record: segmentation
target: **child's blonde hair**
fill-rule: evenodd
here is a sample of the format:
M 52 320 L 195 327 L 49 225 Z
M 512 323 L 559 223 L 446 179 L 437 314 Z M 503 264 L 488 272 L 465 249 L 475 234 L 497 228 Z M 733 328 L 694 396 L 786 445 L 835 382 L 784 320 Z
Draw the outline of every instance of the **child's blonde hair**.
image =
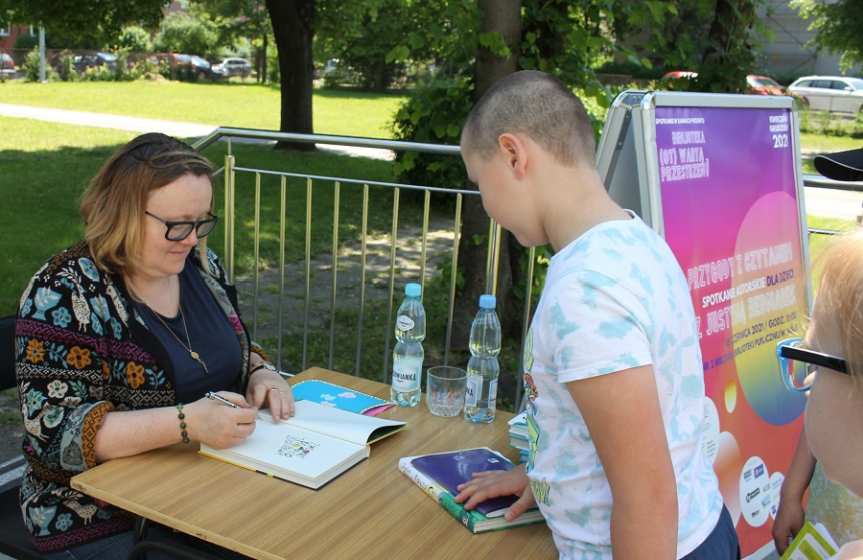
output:
M 817 297 L 820 305 L 830 312 L 835 319 L 839 334 L 843 355 L 848 365 L 849 371 L 858 381 L 863 380 L 863 228 L 852 233 L 840 236 L 833 240 L 819 259 L 822 267 L 820 278 L 821 282 Z

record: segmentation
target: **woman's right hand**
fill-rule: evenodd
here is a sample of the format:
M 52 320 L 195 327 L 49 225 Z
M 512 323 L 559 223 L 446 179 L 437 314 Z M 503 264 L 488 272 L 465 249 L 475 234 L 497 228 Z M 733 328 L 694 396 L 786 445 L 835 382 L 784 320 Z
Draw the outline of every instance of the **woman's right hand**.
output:
M 805 519 L 805 512 L 802 505 L 802 500 L 793 496 L 782 495 L 780 501 L 779 506 L 772 530 L 772 534 L 777 551 L 781 556 L 785 551 L 793 539 L 804 525 Z
M 195 440 L 217 449 L 221 449 L 237 445 L 246 439 L 255 430 L 255 422 L 258 409 L 250 406 L 241 395 L 226 391 L 218 391 L 218 395 L 238 405 L 238 408 L 229 407 L 215 400 L 204 397 L 184 407 L 185 417 L 190 439 Z

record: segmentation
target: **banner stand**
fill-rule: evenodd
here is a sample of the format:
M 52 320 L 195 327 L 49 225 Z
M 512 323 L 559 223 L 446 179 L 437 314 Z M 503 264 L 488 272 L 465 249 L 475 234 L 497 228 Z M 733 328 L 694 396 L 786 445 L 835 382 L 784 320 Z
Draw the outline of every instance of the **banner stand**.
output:
M 609 110 L 597 151 L 597 167 L 613 200 L 637 213 L 668 242 L 687 277 L 698 322 L 708 399 L 705 405 L 706 427 L 703 449 L 717 473 L 723 497 L 738 531 L 743 557 L 757 559 L 774 553 L 771 531 L 779 499 L 779 491 L 802 429 L 803 396 L 787 391 L 780 377 L 775 348 L 779 341 L 801 335 L 811 306 L 811 285 L 797 118 L 790 97 L 663 92 L 623 91 Z

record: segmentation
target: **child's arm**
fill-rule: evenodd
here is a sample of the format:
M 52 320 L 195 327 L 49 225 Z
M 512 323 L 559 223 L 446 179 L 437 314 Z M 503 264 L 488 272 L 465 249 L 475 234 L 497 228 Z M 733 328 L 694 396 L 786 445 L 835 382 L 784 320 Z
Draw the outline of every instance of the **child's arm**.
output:
M 611 526 L 612 549 L 614 558 L 631 558 L 672 559 L 676 558 L 678 515 L 676 481 L 665 432 L 653 369 L 647 365 L 587 379 L 567 383 L 568 389 L 584 418 L 610 484 L 613 500 Z
M 816 461 L 809 448 L 806 437 L 805 432 L 801 432 L 795 453 L 781 488 L 779 508 L 773 525 L 772 534 L 778 554 L 783 554 L 796 534 L 801 530 L 805 520 L 805 512 L 802 505 L 803 496 L 811 481 Z

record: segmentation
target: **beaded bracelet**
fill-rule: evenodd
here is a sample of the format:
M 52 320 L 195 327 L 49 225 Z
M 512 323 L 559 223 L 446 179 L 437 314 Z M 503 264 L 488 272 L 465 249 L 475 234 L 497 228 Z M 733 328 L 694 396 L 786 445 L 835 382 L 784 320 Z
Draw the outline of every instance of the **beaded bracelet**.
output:
M 276 373 L 277 372 L 276 368 L 272 365 L 268 363 L 264 362 L 256 366 L 250 370 L 249 375 L 250 377 L 254 373 L 262 369 L 266 369 L 271 372 Z
M 185 415 L 183 412 L 183 404 L 179 402 L 176 406 L 178 413 L 179 425 L 182 441 L 182 443 L 188 444 L 190 441 L 187 430 L 186 431 L 187 425 L 184 420 L 185 420 Z

